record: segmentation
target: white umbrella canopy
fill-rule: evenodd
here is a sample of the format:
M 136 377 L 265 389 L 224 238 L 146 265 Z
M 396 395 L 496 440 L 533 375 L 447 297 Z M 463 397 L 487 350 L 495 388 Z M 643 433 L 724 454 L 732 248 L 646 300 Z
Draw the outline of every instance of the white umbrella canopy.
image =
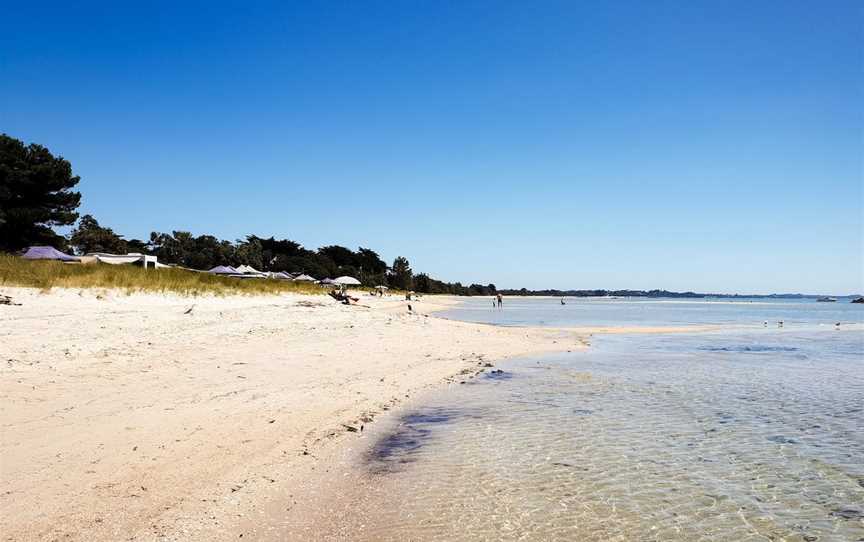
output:
M 302 274 L 293 278 L 294 281 L 315 281 L 314 277 L 309 276 L 309 275 Z
M 238 266 L 240 267 L 236 267 L 236 270 L 241 273 L 247 274 L 264 274 L 251 266 L 247 265 L 243 265 Z
M 336 277 L 333 282 L 337 284 L 344 285 L 361 285 L 360 281 L 353 277 L 347 276 Z

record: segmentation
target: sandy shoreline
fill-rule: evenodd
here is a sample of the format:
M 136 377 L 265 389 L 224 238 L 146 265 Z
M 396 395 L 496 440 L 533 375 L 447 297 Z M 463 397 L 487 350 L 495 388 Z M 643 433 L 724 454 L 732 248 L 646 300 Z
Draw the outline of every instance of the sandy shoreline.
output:
M 325 296 L 280 295 L 276 296 L 189 297 L 112 291 L 56 289 L 49 293 L 9 287 L 0 289 L 21 306 L 0 305 L 0 532 L 5 540 L 156 540 L 313 539 L 328 504 L 357 493 L 346 491 L 346 483 L 362 483 L 363 479 L 345 472 L 354 445 L 377 416 L 393 421 L 399 406 L 425 392 L 460 383 L 504 358 L 586 347 L 591 334 L 701 331 L 705 327 L 659 328 L 522 328 L 460 322 L 428 316 L 460 301 L 454 297 L 427 297 L 412 304 L 416 312 L 410 315 L 403 299 L 362 296 L 362 306 L 344 306 Z
M 265 511 L 314 494 L 321 488 L 308 485 L 321 458 L 336 453 L 376 417 L 423 390 L 468 378 L 486 364 L 505 357 L 583 347 L 580 335 L 564 330 L 506 328 L 442 320 L 424 315 L 456 300 L 430 297 L 413 304 L 420 314 L 408 314 L 403 300 L 362 298 L 367 307 L 347 307 L 318 296 L 202 297 L 68 290 L 55 290 L 48 294 L 20 288 L 1 288 L 22 306 L 0 306 L 0 426 L 0 529 L 4 540 L 223 540 L 256 537 L 249 525 L 265 525 Z

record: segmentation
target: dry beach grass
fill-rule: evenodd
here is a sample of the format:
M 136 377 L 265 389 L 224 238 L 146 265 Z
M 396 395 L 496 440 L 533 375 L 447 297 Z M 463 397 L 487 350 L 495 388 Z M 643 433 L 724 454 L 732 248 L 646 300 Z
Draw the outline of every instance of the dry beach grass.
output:
M 15 286 L 30 287 L 45 290 L 53 288 L 98 288 L 117 289 L 127 292 L 168 292 L 189 295 L 271 294 L 288 293 L 316 294 L 324 291 L 318 286 L 310 283 L 265 279 L 240 279 L 175 268 L 150 269 L 146 271 L 139 267 L 124 265 L 92 264 L 88 265 L 70 264 L 44 260 L 28 260 L 0 253 L 0 286 Z

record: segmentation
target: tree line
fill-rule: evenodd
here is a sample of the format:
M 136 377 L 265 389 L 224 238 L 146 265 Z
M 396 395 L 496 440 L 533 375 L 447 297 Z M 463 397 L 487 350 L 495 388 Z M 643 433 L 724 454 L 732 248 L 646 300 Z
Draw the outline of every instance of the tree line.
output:
M 74 189 L 81 179 L 73 174 L 72 165 L 62 157 L 53 155 L 46 147 L 33 143 L 28 145 L 6 134 L 0 134 L 0 252 L 14 253 L 32 245 L 49 245 L 61 250 L 78 254 L 97 252 L 119 253 L 138 252 L 157 256 L 161 262 L 203 271 L 219 265 L 250 265 L 261 271 L 303 273 L 319 278 L 347 275 L 355 277 L 367 286 L 383 285 L 417 292 L 477 296 L 495 295 L 596 297 L 601 296 L 636 297 L 737 297 L 732 295 L 656 290 L 539 290 L 517 289 L 497 290 L 495 285 L 451 283 L 435 279 L 424 273 L 414 273 L 407 258 L 399 256 L 388 266 L 373 249 L 359 247 L 356 251 L 336 244 L 311 250 L 292 240 L 250 235 L 240 241 L 221 240 L 211 235 L 194 235 L 189 231 L 152 232 L 147 240 L 126 239 L 90 215 L 78 216 L 81 194 Z M 75 226 L 68 236 L 58 235 L 54 227 Z
M 22 141 L 0 133 L 0 251 L 15 253 L 29 246 L 46 245 L 77 254 L 100 252 L 122 254 L 133 252 L 155 255 L 161 262 L 198 270 L 206 270 L 219 265 L 249 265 L 261 271 L 301 273 L 320 278 L 351 275 L 367 286 L 386 285 L 390 287 L 426 293 L 442 293 L 460 295 L 490 295 L 496 292 L 495 285 L 465 285 L 437 280 L 422 272 L 415 275 L 407 258 L 399 256 L 389 265 L 372 249 L 360 247 L 356 250 L 337 245 L 330 245 L 311 250 L 292 240 L 252 235 L 235 241 L 223 240 L 211 235 L 194 235 L 189 231 L 152 232 L 148 239 L 126 239 L 90 215 L 79 216 L 77 211 L 82 195 L 74 190 L 81 178 L 72 174 L 72 165 L 62 157 L 52 155 L 48 149 L 38 144 L 25 145 Z M 59 235 L 53 228 L 63 226 L 75 226 L 68 236 Z

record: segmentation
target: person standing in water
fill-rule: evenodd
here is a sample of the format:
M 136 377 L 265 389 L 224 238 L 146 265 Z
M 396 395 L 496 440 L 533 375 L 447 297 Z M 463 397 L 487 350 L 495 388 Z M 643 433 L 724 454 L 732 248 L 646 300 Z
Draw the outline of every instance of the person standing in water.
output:
M 498 309 L 503 308 L 503 301 L 502 296 L 499 292 L 497 295 L 497 307 L 500 308 Z
M 495 307 L 496 309 L 496 297 L 493 296 L 492 301 L 493 310 Z

